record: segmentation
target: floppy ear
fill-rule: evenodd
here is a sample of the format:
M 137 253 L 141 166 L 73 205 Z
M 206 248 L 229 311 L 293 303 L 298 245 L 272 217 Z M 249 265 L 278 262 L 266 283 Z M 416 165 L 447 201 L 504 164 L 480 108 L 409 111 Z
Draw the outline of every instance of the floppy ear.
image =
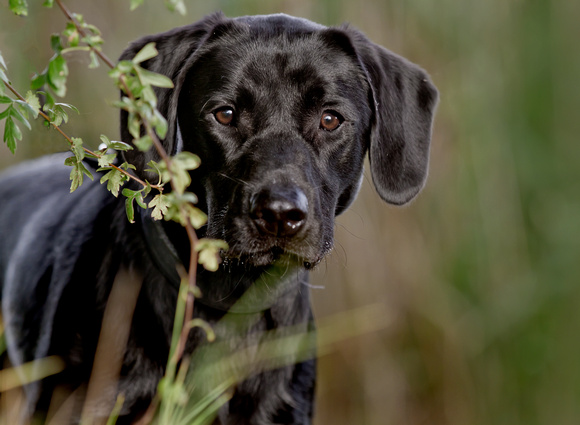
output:
M 174 82 L 174 88 L 170 89 L 155 87 L 155 92 L 158 98 L 158 111 L 168 120 L 168 129 L 166 138 L 162 141 L 166 151 L 171 155 L 176 153 L 179 136 L 177 126 L 177 105 L 184 76 L 193 62 L 197 52 L 211 34 L 217 25 L 228 20 L 220 12 L 209 16 L 193 24 L 173 29 L 163 33 L 144 37 L 134 42 L 122 53 L 120 60 L 131 60 L 147 43 L 154 42 L 159 55 L 140 64 L 141 66 L 149 70 L 169 77 Z M 160 160 L 154 148 L 145 153 L 135 149 L 124 153 L 124 159 L 137 167 L 138 174 L 146 177 L 147 173 L 143 171 L 150 160 Z M 124 142 L 132 145 L 133 138 L 129 132 L 127 125 L 128 113 L 122 110 L 120 119 L 121 129 L 121 137 Z
M 357 56 L 371 89 L 374 115 L 370 138 L 369 155 L 372 177 L 376 190 L 383 200 L 391 204 L 402 205 L 414 198 L 422 188 L 426 180 L 428 169 L 429 149 L 433 117 L 438 98 L 438 93 L 425 71 L 407 60 L 368 40 L 363 34 L 351 29 L 347 29 Z

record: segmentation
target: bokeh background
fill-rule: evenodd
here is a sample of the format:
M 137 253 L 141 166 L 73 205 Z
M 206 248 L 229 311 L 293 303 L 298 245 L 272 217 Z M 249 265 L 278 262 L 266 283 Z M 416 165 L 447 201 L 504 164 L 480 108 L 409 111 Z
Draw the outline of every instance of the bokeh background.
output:
M 580 424 L 580 162 L 580 3 L 571 1 L 521 0 L 320 0 L 189 0 L 187 17 L 168 12 L 160 0 L 145 0 L 145 6 L 129 13 L 129 0 L 67 1 L 67 5 L 103 31 L 105 53 L 115 59 L 128 42 L 141 36 L 191 22 L 219 9 L 229 16 L 283 12 L 334 26 L 348 21 L 375 41 L 427 68 L 441 93 L 433 137 L 429 182 L 419 198 L 403 209 L 381 204 L 367 175 L 360 196 L 351 209 L 337 220 L 337 249 L 315 274 L 314 283 L 325 288 L 312 289 L 319 318 L 378 303 L 386 321 L 380 330 L 342 341 L 319 360 L 320 373 L 316 425 L 479 425 Z M 25 93 L 31 74 L 44 68 L 51 55 L 49 34 L 63 30 L 66 21 L 57 9 L 43 9 L 38 1 L 31 1 L 29 18 L 14 17 L 3 0 L 0 6 L 0 47 L 15 86 Z M 117 113 L 109 104 L 118 97 L 103 67 L 87 71 L 88 59 L 80 54 L 70 57 L 71 76 L 66 101 L 79 107 L 81 116 L 72 116 L 65 130 L 95 146 L 101 132 L 115 138 L 118 133 Z M 34 132 L 26 132 L 14 157 L 0 143 L 0 168 L 36 156 L 65 149 L 65 142 L 38 123 Z

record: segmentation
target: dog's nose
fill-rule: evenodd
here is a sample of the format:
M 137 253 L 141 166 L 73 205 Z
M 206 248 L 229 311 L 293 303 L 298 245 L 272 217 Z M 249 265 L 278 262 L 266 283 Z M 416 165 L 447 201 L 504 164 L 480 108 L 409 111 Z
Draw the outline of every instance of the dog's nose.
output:
M 255 194 L 250 200 L 250 215 L 260 233 L 280 237 L 290 237 L 295 235 L 303 226 L 306 220 L 308 212 L 308 201 L 306 196 L 303 191 L 295 187 L 290 187 L 283 186 L 266 188 Z

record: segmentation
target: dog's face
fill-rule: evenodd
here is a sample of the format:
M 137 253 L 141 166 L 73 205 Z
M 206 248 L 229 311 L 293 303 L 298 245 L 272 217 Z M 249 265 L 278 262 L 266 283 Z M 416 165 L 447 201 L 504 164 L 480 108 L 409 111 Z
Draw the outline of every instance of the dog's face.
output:
M 284 254 L 308 267 L 317 264 L 332 248 L 334 217 L 348 207 L 356 195 L 361 181 L 364 156 L 369 151 L 373 180 L 378 192 L 388 203 L 401 204 L 413 198 L 423 185 L 426 176 L 431 124 L 437 93 L 421 69 L 371 42 L 356 31 L 344 29 L 329 29 L 304 20 L 280 15 L 228 19 L 216 14 L 191 26 L 143 39 L 125 52 L 124 57 L 131 57 L 145 42 L 156 41 L 160 55 L 145 64 L 154 71 L 163 73 L 175 80 L 175 90 L 159 92 L 160 109 L 168 118 L 170 129 L 165 144 L 170 153 L 185 149 L 201 156 L 202 167 L 193 173 L 193 189 L 202 200 L 200 206 L 208 212 L 207 236 L 223 239 L 231 246 L 225 257 L 256 266 L 268 265 Z M 128 158 L 133 162 L 145 163 L 149 160 L 143 157 Z M 125 142 L 129 135 L 123 130 Z
M 292 38 L 283 33 L 275 36 L 247 33 L 236 36 L 235 44 L 227 33 L 209 42 L 188 73 L 179 99 L 178 120 L 184 149 L 200 154 L 204 169 L 192 178 L 202 178 L 208 214 L 208 235 L 228 241 L 230 248 L 226 256 L 239 258 L 254 265 L 269 264 L 283 253 L 295 256 L 308 265 L 317 263 L 331 249 L 334 215 L 349 204 L 358 188 L 372 113 L 368 104 L 369 88 L 355 58 L 350 56 L 332 39 L 315 35 Z

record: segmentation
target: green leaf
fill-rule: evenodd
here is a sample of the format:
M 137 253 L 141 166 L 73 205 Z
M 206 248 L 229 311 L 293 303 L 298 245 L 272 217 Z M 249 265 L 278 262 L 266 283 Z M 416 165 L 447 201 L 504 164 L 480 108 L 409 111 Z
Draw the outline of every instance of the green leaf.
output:
M 142 5 L 144 0 L 131 0 L 130 6 L 130 10 L 132 11 L 139 7 L 141 5 Z
M 65 29 L 63 32 L 63 36 L 66 37 L 67 42 L 69 47 L 74 48 L 78 46 L 79 44 L 80 39 L 80 35 L 74 23 L 68 21 Z M 63 51 L 61 53 L 65 51 L 63 49 Z M 69 49 L 64 49 L 67 50 Z
M 43 87 L 47 82 L 47 69 L 46 71 L 40 74 L 36 74 L 32 77 L 31 84 L 31 89 L 33 90 L 37 90 Z
M 89 52 L 91 51 L 91 48 L 88 46 L 74 46 L 76 47 L 71 47 L 63 49 L 61 52 L 63 54 L 67 54 L 67 53 L 80 51 Z
M 60 54 L 63 48 L 61 39 L 59 34 L 53 34 L 51 37 L 51 46 L 52 50 L 56 52 L 58 54 Z
M 7 66 L 1 53 L 0 51 L 0 66 L 5 69 L 7 69 Z
M 132 72 L 134 65 L 131 61 L 126 60 L 122 60 L 116 65 L 117 66 L 110 71 L 109 70 L 109 74 L 115 74 L 113 75 L 120 74 L 128 74 Z
M 48 102 L 42 109 L 47 112 L 51 120 L 54 125 L 59 126 L 64 122 L 67 123 L 69 118 L 67 113 L 64 108 L 67 108 L 79 113 L 78 109 L 71 105 L 63 103 L 55 103 L 57 104 L 52 103 L 52 107 L 48 107 Z M 47 103 L 48 101 L 48 93 L 47 95 Z
M 51 87 L 59 97 L 64 97 L 66 93 L 66 84 L 68 73 L 69 73 L 67 64 L 65 59 L 59 54 L 54 57 L 49 63 L 48 72 L 48 82 Z
M 110 148 L 111 142 L 109 138 L 106 135 L 102 134 L 100 136 L 101 143 L 105 145 L 107 149 Z M 98 147 L 101 148 L 101 146 Z
M 9 97 L 2 95 L 0 95 L 0 103 L 7 104 L 12 104 L 14 100 Z
M 134 207 L 133 202 L 134 198 L 128 198 L 125 200 L 126 214 L 128 219 L 130 223 L 134 223 Z
M 127 126 L 129 131 L 132 136 L 136 139 L 140 137 L 141 127 L 141 122 L 138 115 L 130 113 L 128 119 L 128 124 Z
M 10 116 L 6 119 L 3 139 L 7 146 L 13 154 L 15 153 L 17 140 L 22 140 L 22 134 L 19 128 L 14 122 Z
M 61 107 L 63 108 L 67 108 L 77 113 L 78 114 L 80 114 L 80 111 L 74 105 L 65 103 L 56 103 L 56 105 Z
M 155 130 L 160 139 L 164 139 L 167 133 L 168 125 L 168 124 L 166 120 L 157 109 L 154 113 L 155 114 L 155 118 L 153 123 L 151 123 L 155 126 Z
M 133 150 L 133 147 L 130 145 L 121 141 L 111 141 L 108 147 L 115 150 L 120 151 L 124 151 Z
M 149 208 L 154 208 L 151 215 L 154 220 L 161 220 L 166 213 L 170 205 L 170 201 L 167 195 L 159 194 L 152 199 L 148 205 Z
M 138 194 L 135 198 L 135 200 L 140 207 L 144 209 L 147 209 L 147 205 L 144 202 L 143 195 L 141 191 L 140 190 Z
M 119 192 L 120 188 L 127 178 L 123 173 L 116 169 L 112 169 L 99 180 L 102 185 L 106 180 L 107 184 L 107 189 L 114 195 L 112 196 L 118 197 Z
M 85 24 L 84 17 L 82 14 L 78 13 L 72 13 L 72 17 L 82 26 L 86 25 Z
M 54 4 L 54 0 L 45 0 L 43 4 L 44 7 L 52 8 Z
M 169 10 L 173 12 L 176 11 L 183 16 L 186 15 L 187 11 L 184 3 L 183 0 L 166 0 L 165 2 L 166 6 Z
M 180 196 L 180 200 L 183 202 L 188 203 L 195 204 L 198 202 L 198 198 L 197 197 L 194 193 L 190 192 L 185 192 L 184 194 Z
M 9 107 L 0 113 L 0 120 L 2 120 L 10 116 L 11 114 L 12 109 L 12 105 L 9 106 Z
M 136 170 L 136 168 L 134 165 L 127 163 L 129 162 L 125 162 L 121 164 L 120 168 L 124 169 L 126 172 L 129 168 L 130 169 Z
M 0 69 L 0 80 L 4 82 L 5 83 L 9 84 L 9 80 L 4 71 Z
M 92 180 L 94 179 L 90 171 L 86 167 L 82 161 L 85 156 L 82 139 L 78 138 L 72 138 L 71 152 L 75 155 L 72 157 L 68 157 L 65 161 L 65 165 L 73 167 L 70 174 L 71 186 L 70 191 L 73 192 L 83 184 L 83 178 L 85 175 Z
M 144 170 L 147 171 L 152 172 L 159 175 L 161 174 L 161 171 L 158 163 L 152 160 L 147 163 L 147 165 L 152 168 Z
M 93 34 L 97 36 L 99 36 L 101 35 L 101 31 L 94 25 L 88 24 L 84 24 L 83 27 L 84 28 L 89 31 Z
M 71 150 L 75 156 L 77 160 L 77 162 L 81 162 L 84 158 L 85 156 L 85 152 L 83 148 L 83 142 L 81 138 L 73 138 L 75 137 L 71 138 L 71 139 L 73 143 L 71 147 Z
M 97 35 L 91 35 L 93 36 L 84 37 L 83 36 L 82 41 L 93 48 L 97 49 L 101 49 L 98 47 L 104 43 L 104 41 L 101 36 Z
M 83 174 L 87 176 L 91 181 L 94 181 L 94 178 L 92 174 L 86 167 L 84 163 L 85 162 L 80 161 L 78 164 L 79 169 L 83 172 Z
M 74 192 L 81 184 L 82 186 L 83 178 L 83 173 L 78 168 L 75 163 L 72 167 L 72 169 L 70 175 L 71 184 L 70 189 L 70 193 Z
M 115 160 L 116 156 L 116 154 L 104 154 L 99 157 L 98 158 L 98 163 L 99 167 L 108 167 Z
M 132 60 L 133 64 L 139 64 L 158 55 L 158 51 L 155 47 L 155 42 L 151 42 L 147 44 L 136 54 Z
M 210 249 L 206 249 L 199 252 L 198 257 L 198 263 L 202 265 L 206 270 L 214 272 L 218 270 L 221 259 L 219 252 Z
M 25 98 L 26 99 L 26 103 L 29 105 L 32 110 L 32 115 L 33 113 L 34 118 L 37 118 L 41 107 L 40 102 L 37 95 L 33 92 L 32 91 L 28 91 Z
M 198 240 L 195 248 L 198 252 L 202 250 L 209 249 L 226 250 L 230 247 L 224 240 L 218 239 L 206 238 L 202 238 Z
M 141 137 L 133 140 L 134 145 L 141 151 L 145 152 L 149 150 L 153 144 L 153 141 L 149 135 L 145 135 Z
M 142 84 L 147 84 L 153 86 L 165 88 L 173 88 L 174 85 L 171 79 L 164 75 L 153 72 L 137 66 L 136 65 L 135 69 L 138 76 Z
M 198 261 L 207 271 L 217 271 L 221 262 L 221 258 L 219 254 L 220 250 L 228 250 L 228 244 L 222 240 L 203 238 L 202 237 L 195 246 L 195 250 L 199 252 Z
M 195 229 L 199 229 L 204 226 L 207 222 L 207 215 L 202 211 L 191 204 L 187 204 L 185 208 L 187 214 L 190 221 L 192 225 Z
M 30 130 L 31 130 L 31 126 L 27 118 L 24 114 L 28 114 L 28 110 L 23 108 L 25 107 L 23 105 L 29 106 L 26 103 L 18 100 L 16 100 L 10 108 L 12 108 L 12 110 L 10 114 L 11 116 L 17 119 L 21 122 Z
M 37 93 L 44 95 L 45 99 L 45 101 L 43 106 L 43 110 L 46 111 L 55 106 L 55 100 L 53 96 L 48 92 L 41 91 Z
M 131 223 L 134 223 L 134 206 L 133 202 L 136 201 L 138 205 L 145 209 L 147 208 L 143 201 L 143 196 L 142 192 L 148 190 L 145 188 L 139 191 L 135 191 L 128 189 L 123 189 L 122 194 L 127 197 L 125 203 L 126 209 L 126 213 L 128 218 Z
M 144 170 L 158 175 L 159 177 L 159 179 L 157 185 L 162 185 L 163 182 L 161 176 L 161 171 L 158 164 L 154 161 L 152 160 L 147 163 L 147 165 L 152 168 L 148 168 Z
M 95 69 L 99 67 L 100 65 L 100 63 L 97 55 L 92 49 L 89 54 L 91 61 L 89 65 L 90 70 L 91 69 Z
M 82 161 L 74 161 L 74 164 L 70 174 L 71 185 L 70 190 L 71 194 L 72 193 L 82 185 L 84 174 L 92 180 L 93 180 L 93 177 L 89 170 L 87 169 Z M 65 161 L 65 165 L 70 165 L 70 161 Z
M 198 168 L 201 163 L 199 156 L 187 151 L 183 151 L 174 156 L 172 160 L 173 163 L 177 163 L 180 167 L 186 170 L 192 170 Z
M 11 11 L 15 14 L 21 16 L 27 16 L 28 14 L 28 6 L 26 0 L 9 0 L 9 6 Z

